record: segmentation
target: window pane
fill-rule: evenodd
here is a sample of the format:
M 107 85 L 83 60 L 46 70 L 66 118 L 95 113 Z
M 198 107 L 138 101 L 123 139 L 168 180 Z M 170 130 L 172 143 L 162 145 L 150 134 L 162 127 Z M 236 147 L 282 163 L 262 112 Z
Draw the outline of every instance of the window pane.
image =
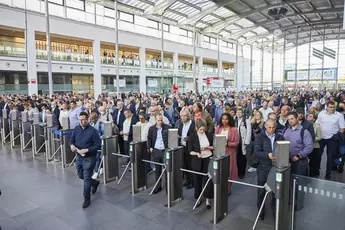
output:
M 210 37 L 204 35 L 204 42 L 205 42 L 209 43 L 210 41 Z
M 167 32 L 169 32 L 169 25 L 165 24 L 163 24 L 163 30 Z
M 104 15 L 108 17 L 115 18 L 115 11 L 112 9 L 106 8 L 105 6 L 104 11 Z
M 49 0 L 49 2 L 55 3 L 61 5 L 63 5 L 63 0 Z
M 131 14 L 126 13 L 122 12 L 120 12 L 120 20 L 126 21 L 132 23 L 134 23 L 134 16 Z
M 158 29 L 158 22 L 157 21 L 149 20 L 148 19 L 147 26 L 150 28 Z
M 66 5 L 69 7 L 75 8 L 77 9 L 84 10 L 84 1 L 76 0 L 66 0 Z
M 97 4 L 96 5 L 96 13 L 97 15 L 104 16 L 104 7 Z
M 210 38 L 210 43 L 215 44 L 216 44 L 216 39 L 212 38 Z
M 193 32 L 189 31 L 188 32 L 188 37 L 192 37 L 191 38 L 193 37 Z
M 180 35 L 185 36 L 189 35 L 188 34 L 187 30 L 181 29 L 180 30 Z

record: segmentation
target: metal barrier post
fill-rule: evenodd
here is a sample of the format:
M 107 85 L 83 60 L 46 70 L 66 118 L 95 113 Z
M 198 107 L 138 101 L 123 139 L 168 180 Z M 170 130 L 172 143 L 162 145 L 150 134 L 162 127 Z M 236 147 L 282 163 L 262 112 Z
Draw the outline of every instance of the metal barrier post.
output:
M 45 148 L 46 146 L 46 161 L 49 162 L 52 157 L 54 148 L 53 147 L 53 135 L 52 131 L 53 121 L 53 115 L 51 114 L 47 114 L 46 116 L 47 122 L 45 127 L 44 128 Z

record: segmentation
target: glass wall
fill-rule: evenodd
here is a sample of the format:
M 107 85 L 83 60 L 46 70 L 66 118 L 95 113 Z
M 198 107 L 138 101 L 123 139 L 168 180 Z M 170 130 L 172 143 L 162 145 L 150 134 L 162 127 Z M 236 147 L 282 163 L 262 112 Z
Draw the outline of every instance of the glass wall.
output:
M 53 76 L 53 91 L 57 93 L 70 93 L 73 91 L 72 82 L 72 74 L 57 73 L 53 73 L 52 78 Z M 41 92 L 46 93 L 44 92 L 49 92 L 49 88 L 48 75 L 47 73 L 42 73 L 42 72 L 37 74 L 38 84 L 38 91 Z
M 8 32 L 0 30 L 0 56 L 20 57 L 24 57 L 26 56 L 26 52 L 25 39 L 22 37 L 11 36 L 3 35 Z
M 139 76 L 121 76 L 120 74 L 119 79 L 120 79 L 119 84 L 119 88 L 121 92 L 130 92 L 130 91 L 134 92 L 139 91 L 140 87 L 139 82 Z M 103 75 L 102 78 L 102 88 L 107 92 L 115 92 L 117 91 L 116 80 L 116 76 L 110 75 Z
M 26 72 L 20 72 L 4 71 L 0 71 L 0 92 L 8 94 L 27 94 L 28 92 L 28 83 L 27 76 Z

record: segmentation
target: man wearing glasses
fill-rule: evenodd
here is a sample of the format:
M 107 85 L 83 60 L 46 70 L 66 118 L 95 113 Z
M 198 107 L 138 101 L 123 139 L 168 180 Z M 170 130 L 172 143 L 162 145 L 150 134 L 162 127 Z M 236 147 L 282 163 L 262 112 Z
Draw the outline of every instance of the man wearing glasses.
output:
M 147 141 L 149 129 L 149 128 L 153 125 L 146 120 L 146 115 L 144 112 L 140 112 L 142 113 L 139 113 L 139 122 L 136 124 L 141 126 L 141 141 Z M 152 169 L 150 163 L 147 163 L 147 172 L 149 175 L 152 171 Z M 147 159 L 151 159 L 150 155 L 152 154 L 148 151 L 148 154 L 149 158 Z
M 331 171 L 335 163 L 333 160 L 333 154 L 338 152 L 339 147 L 338 143 L 334 136 L 339 132 L 344 133 L 345 128 L 345 124 L 344 117 L 341 113 L 335 111 L 335 104 L 332 100 L 327 103 L 327 109 L 320 112 L 316 123 L 320 125 L 322 136 L 320 143 L 320 154 L 322 154 L 324 150 L 325 146 L 327 146 L 327 167 L 325 179 L 331 179 Z M 320 159 L 321 162 L 321 156 Z
M 78 177 L 84 181 L 84 193 L 83 191 L 84 199 L 83 208 L 87 208 L 90 204 L 90 193 L 95 194 L 97 190 L 98 186 L 100 182 L 91 178 L 95 167 L 96 161 L 96 155 L 98 150 L 101 150 L 101 141 L 97 130 L 93 127 L 89 125 L 88 118 L 88 114 L 85 112 L 81 112 L 79 116 L 79 125 L 76 126 L 72 132 L 70 140 L 70 146 L 72 152 L 76 153 L 76 166 Z

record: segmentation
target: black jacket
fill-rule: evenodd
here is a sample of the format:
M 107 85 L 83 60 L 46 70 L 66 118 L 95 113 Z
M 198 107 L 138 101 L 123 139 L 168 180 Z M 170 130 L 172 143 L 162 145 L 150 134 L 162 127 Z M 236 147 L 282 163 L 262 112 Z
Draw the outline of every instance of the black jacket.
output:
M 188 137 L 188 153 L 190 154 L 192 151 L 200 153 L 201 151 L 200 143 L 199 138 L 196 131 Z M 192 170 L 200 172 L 201 170 L 201 159 L 196 156 L 191 156 L 191 166 Z M 213 136 L 206 133 L 206 134 L 211 147 L 213 144 Z
M 178 144 L 180 147 L 181 143 L 181 139 L 183 127 L 183 123 L 182 120 L 179 124 L 178 129 Z M 196 132 L 195 127 L 195 123 L 192 119 L 191 121 L 191 124 L 187 133 L 187 138 L 192 134 L 195 132 Z M 187 139 L 186 146 L 188 149 L 188 141 Z
M 156 147 L 155 146 L 155 145 L 157 138 L 157 129 L 156 125 L 154 125 L 149 128 L 147 144 L 148 149 Z M 166 150 L 168 147 L 168 130 L 170 126 L 165 124 L 163 124 L 162 129 L 162 135 L 165 148 Z
M 267 136 L 266 133 L 261 133 L 257 135 L 256 135 L 254 143 L 254 153 L 258 156 L 259 160 L 258 169 L 269 170 L 270 170 L 272 166 L 272 162 L 268 157 L 268 153 L 272 153 L 273 152 L 272 148 L 271 141 Z M 275 142 L 284 140 L 284 137 L 280 134 L 276 133 L 275 136 Z
M 124 107 L 120 112 L 119 121 L 119 123 L 117 123 L 117 118 L 119 111 L 118 109 L 115 110 L 113 116 L 113 122 L 118 126 L 119 130 L 122 130 L 122 126 L 125 119 L 124 111 Z

